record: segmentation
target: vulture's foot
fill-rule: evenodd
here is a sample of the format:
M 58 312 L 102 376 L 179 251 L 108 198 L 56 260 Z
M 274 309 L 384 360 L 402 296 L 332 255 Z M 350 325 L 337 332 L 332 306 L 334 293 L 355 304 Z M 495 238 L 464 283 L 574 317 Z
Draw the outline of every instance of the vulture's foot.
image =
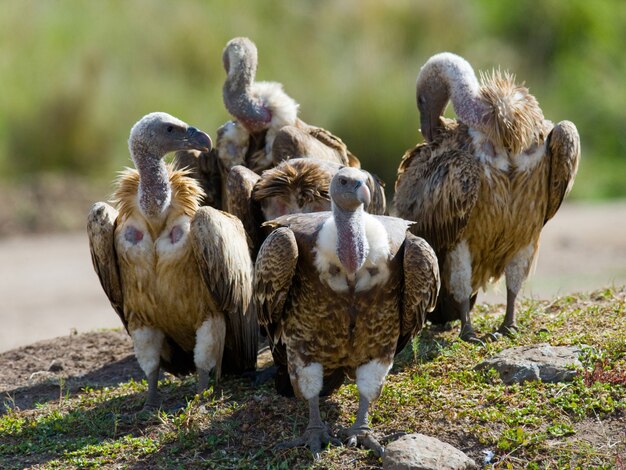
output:
M 519 332 L 519 327 L 514 323 L 509 324 L 503 323 L 499 328 L 497 331 L 501 334 L 508 337 L 515 337 Z
M 309 448 L 315 460 L 320 459 L 320 452 L 329 444 L 337 446 L 341 446 L 342 442 L 338 439 L 330 435 L 326 426 L 308 426 L 303 435 L 296 439 L 277 444 L 274 448 L 278 450 L 304 446 Z
M 381 457 L 384 452 L 384 448 L 373 435 L 370 426 L 353 426 L 351 427 L 340 431 L 341 436 L 347 439 L 345 444 L 349 447 L 355 447 L 359 445 L 365 448 L 372 450 L 376 456 Z
M 463 341 L 485 347 L 485 342 L 477 336 L 472 327 L 467 327 L 467 326 L 461 329 L 460 337 Z
M 502 338 L 502 334 L 500 332 L 496 331 L 496 332 L 489 333 L 484 336 L 483 339 L 486 342 L 494 342 L 498 341 Z

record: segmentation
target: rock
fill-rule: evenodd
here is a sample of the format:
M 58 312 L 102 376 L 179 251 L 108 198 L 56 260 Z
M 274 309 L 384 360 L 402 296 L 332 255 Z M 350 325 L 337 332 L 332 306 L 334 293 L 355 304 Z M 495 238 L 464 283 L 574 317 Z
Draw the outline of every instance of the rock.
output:
M 56 372 L 61 371 L 64 369 L 64 365 L 63 361 L 59 359 L 54 359 L 51 363 L 48 369 L 48 371 L 52 372 Z
M 554 382 L 571 381 L 576 375 L 578 371 L 572 369 L 583 367 L 578 358 L 582 350 L 579 346 L 552 346 L 548 344 L 539 344 L 537 345 L 516 347 L 504 350 L 476 366 L 474 370 L 494 369 L 499 372 L 501 379 L 505 384 L 520 383 L 530 380 L 540 380 L 546 382 Z
M 435 438 L 416 433 L 406 435 L 387 445 L 383 455 L 383 468 L 389 470 L 446 470 L 469 469 L 477 468 L 476 463 L 461 451 L 450 445 Z
M 53 373 L 48 371 L 40 371 L 32 373 L 29 377 L 28 382 L 28 386 L 43 385 L 43 384 L 50 385 L 58 385 L 60 382 L 59 378 Z

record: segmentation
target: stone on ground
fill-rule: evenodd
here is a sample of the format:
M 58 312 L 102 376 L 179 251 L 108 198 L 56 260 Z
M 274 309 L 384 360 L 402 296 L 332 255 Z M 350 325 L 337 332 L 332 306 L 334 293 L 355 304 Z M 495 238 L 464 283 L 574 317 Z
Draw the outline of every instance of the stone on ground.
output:
M 464 453 L 452 446 L 435 438 L 416 433 L 406 435 L 392 442 L 385 447 L 383 458 L 383 468 L 387 470 L 459 470 L 477 468 L 475 462 Z
M 526 381 L 539 380 L 546 382 L 557 382 L 570 381 L 576 376 L 577 372 L 582 366 L 579 357 L 582 351 L 581 347 L 573 346 L 552 346 L 548 344 L 541 344 L 537 345 L 524 346 L 507 349 L 482 362 L 475 367 L 476 371 L 493 368 L 499 373 L 504 384 L 521 383 Z

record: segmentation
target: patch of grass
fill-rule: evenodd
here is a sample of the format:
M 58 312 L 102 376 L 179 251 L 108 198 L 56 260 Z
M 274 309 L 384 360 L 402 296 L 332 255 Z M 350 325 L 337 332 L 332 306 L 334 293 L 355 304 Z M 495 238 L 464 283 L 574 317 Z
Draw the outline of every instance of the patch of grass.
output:
M 626 400 L 625 368 L 626 288 L 613 288 L 586 294 L 567 295 L 548 302 L 524 301 L 518 305 L 520 335 L 489 344 L 484 348 L 457 341 L 458 325 L 452 331 L 436 332 L 427 327 L 399 357 L 371 414 L 372 427 L 380 438 L 400 432 L 421 432 L 459 447 L 482 465 L 485 451 L 493 452 L 488 468 L 619 468 L 624 465 Z M 59 394 L 59 399 L 31 409 L 11 410 L 0 417 L 0 468 L 79 468 L 114 467 L 161 468 L 266 468 L 270 469 L 313 468 L 381 468 L 381 460 L 365 450 L 342 447 L 327 449 L 319 462 L 314 462 L 306 449 L 274 450 L 275 444 L 298 436 L 307 425 L 307 407 L 304 401 L 276 396 L 270 384 L 254 388 L 244 379 L 226 377 L 220 385 L 199 397 L 194 395 L 195 379 L 191 377 L 181 380 L 168 377 L 159 384 L 164 403 L 161 412 L 141 414 L 147 383 L 130 381 L 113 388 L 86 388 L 74 395 Z M 474 371 L 475 364 L 507 347 L 549 342 L 553 345 L 586 345 L 581 360 L 584 369 L 572 382 L 551 384 L 535 382 L 506 386 L 494 371 Z M 320 404 L 323 418 L 334 432 L 353 423 L 359 396 L 355 384 L 347 383 Z M 504 306 L 478 305 L 473 315 L 476 330 L 486 333 L 497 328 L 504 313 Z

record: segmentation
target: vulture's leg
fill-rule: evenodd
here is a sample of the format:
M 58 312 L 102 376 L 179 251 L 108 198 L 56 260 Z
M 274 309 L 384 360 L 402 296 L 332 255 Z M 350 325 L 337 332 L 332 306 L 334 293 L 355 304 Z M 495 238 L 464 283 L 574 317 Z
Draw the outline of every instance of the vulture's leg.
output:
M 292 383 L 299 388 L 301 395 L 308 401 L 309 409 L 309 422 L 303 435 L 296 439 L 278 444 L 275 448 L 282 449 L 303 446 L 307 446 L 310 450 L 316 460 L 320 457 L 320 453 L 323 447 L 330 443 L 334 445 L 341 445 L 341 441 L 331 436 L 326 425 L 322 421 L 319 408 L 319 394 L 322 388 L 323 380 L 323 369 L 320 363 L 312 363 L 307 366 L 301 367 L 296 367 L 296 374 L 292 378 Z
M 136 358 L 140 366 L 146 375 L 148 384 L 148 392 L 146 401 L 144 407 L 145 411 L 159 408 L 158 382 L 160 357 L 164 336 L 163 332 L 153 327 L 146 326 L 131 331 L 131 335 L 132 339 Z
M 224 347 L 226 326 L 224 318 L 222 314 L 218 313 L 203 322 L 196 332 L 196 343 L 194 349 L 194 360 L 197 371 L 197 390 L 198 394 L 202 394 L 208 386 L 210 370 L 214 370 L 216 386 L 219 382 L 221 371 L 221 366 Z
M 341 434 L 348 438 L 347 444 L 350 446 L 355 446 L 359 444 L 374 451 L 377 456 L 382 456 L 384 450 L 381 444 L 375 439 L 369 426 L 368 413 L 370 403 L 379 397 L 386 376 L 391 368 L 393 359 L 385 361 L 374 360 L 356 368 L 356 381 L 359 392 L 359 405 L 355 422 L 350 428 L 343 430 Z
M 447 254 L 444 265 L 445 286 L 450 295 L 445 305 L 452 310 L 450 317 L 461 319 L 461 325 L 460 338 L 465 341 L 483 345 L 484 343 L 477 336 L 472 326 L 470 318 L 470 311 L 475 299 L 472 289 L 472 259 L 467 242 L 463 241 Z
M 461 321 L 461 327 L 460 338 L 465 341 L 476 344 L 484 345 L 484 343 L 476 334 L 471 323 L 470 314 L 470 300 L 469 298 L 461 302 L 456 302 L 455 300 L 451 300 L 451 304 L 453 304 L 454 308 L 458 309 Z
M 514 334 L 519 330 L 515 320 L 515 301 L 522 286 L 527 277 L 533 262 L 535 256 L 537 245 L 536 243 L 531 243 L 517 253 L 505 268 L 505 273 L 507 292 L 507 301 L 505 317 L 501 325 L 498 330 L 498 332 L 509 336 Z

